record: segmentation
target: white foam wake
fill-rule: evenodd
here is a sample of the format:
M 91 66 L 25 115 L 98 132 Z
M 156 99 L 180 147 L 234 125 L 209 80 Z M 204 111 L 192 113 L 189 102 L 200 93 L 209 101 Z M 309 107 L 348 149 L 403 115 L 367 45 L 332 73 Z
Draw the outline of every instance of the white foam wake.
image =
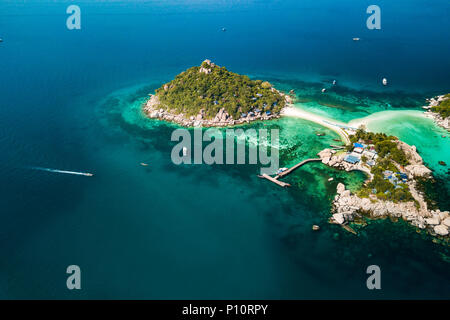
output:
M 89 176 L 93 176 L 93 174 L 92 173 L 82 172 L 69 171 L 56 169 L 40 167 L 31 167 L 31 169 L 45 171 L 55 173 L 69 174 L 76 175 Z

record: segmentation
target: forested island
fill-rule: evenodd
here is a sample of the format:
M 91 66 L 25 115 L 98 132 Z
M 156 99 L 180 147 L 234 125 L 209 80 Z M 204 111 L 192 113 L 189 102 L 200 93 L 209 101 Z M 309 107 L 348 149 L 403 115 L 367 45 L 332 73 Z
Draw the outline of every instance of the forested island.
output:
M 206 59 L 201 65 L 192 67 L 176 76 L 175 79 L 163 85 L 153 93 L 143 107 L 144 112 L 150 117 L 178 123 L 185 126 L 229 126 L 257 120 L 266 120 L 279 117 L 279 114 L 283 107 L 292 102 L 292 98 L 274 88 L 269 82 L 260 80 L 251 80 L 248 76 L 230 72 L 225 67 L 221 67 Z
M 424 179 L 433 179 L 431 170 L 425 166 L 415 147 L 402 142 L 396 137 L 380 133 L 367 132 L 362 129 L 358 129 L 355 134 L 350 136 L 352 144 L 347 146 L 347 150 L 340 150 L 324 149 L 318 154 L 325 165 L 348 171 L 358 170 L 366 173 L 368 178 L 360 189 L 352 194 L 341 182 L 337 187 L 337 194 L 333 202 L 333 213 L 331 222 L 343 225 L 350 230 L 348 223 L 359 221 L 363 221 L 362 216 L 368 216 L 373 218 L 390 217 L 395 219 L 402 218 L 418 228 L 427 230 L 433 235 L 448 238 L 450 227 L 450 216 L 449 212 L 430 207 L 430 202 L 426 195 L 421 189 L 420 181 Z

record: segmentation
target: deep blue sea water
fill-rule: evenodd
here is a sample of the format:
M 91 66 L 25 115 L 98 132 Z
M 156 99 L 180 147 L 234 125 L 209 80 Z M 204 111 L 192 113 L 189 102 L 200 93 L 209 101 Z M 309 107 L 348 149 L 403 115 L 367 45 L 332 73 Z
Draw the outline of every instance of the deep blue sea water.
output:
M 274 82 L 283 89 L 294 89 L 327 112 L 349 119 L 385 109 L 420 108 L 425 97 L 450 91 L 449 1 L 378 1 L 382 14 L 382 29 L 369 31 L 365 26 L 367 1 L 168 1 L 76 1 L 82 11 L 82 30 L 67 30 L 65 8 L 74 1 L 1 1 L 0 7 L 0 90 L 0 272 L 0 298 L 276 298 L 450 298 L 449 248 L 432 242 L 431 238 L 400 222 L 374 221 L 355 236 L 327 222 L 331 203 L 338 181 L 356 188 L 364 178 L 357 174 L 346 174 L 315 164 L 303 167 L 287 179 L 294 187 L 284 190 L 257 179 L 258 166 L 174 166 L 170 159 L 172 126 L 141 118 L 138 105 L 147 94 L 185 69 L 208 58 L 230 70 Z M 283 166 L 314 155 L 338 136 L 312 123 L 296 119 L 281 119 L 268 125 L 279 129 L 285 148 L 280 155 Z M 67 291 L 65 268 L 72 263 L 82 267 L 82 291 Z M 382 269 L 382 291 L 366 290 L 366 268 L 375 263 Z M 32 166 L 96 173 L 92 178 L 35 171 Z M 326 98 L 316 93 L 333 79 L 338 79 L 339 90 Z M 390 86 L 383 88 L 381 78 L 388 77 Z M 322 225 L 318 233 L 311 231 L 312 224 Z M 328 133 L 324 138 L 315 136 L 318 131 Z M 140 161 L 151 164 L 146 168 L 139 165 Z M 362 41 L 355 43 L 351 38 L 360 37 Z M 445 182 L 449 174 L 438 176 Z

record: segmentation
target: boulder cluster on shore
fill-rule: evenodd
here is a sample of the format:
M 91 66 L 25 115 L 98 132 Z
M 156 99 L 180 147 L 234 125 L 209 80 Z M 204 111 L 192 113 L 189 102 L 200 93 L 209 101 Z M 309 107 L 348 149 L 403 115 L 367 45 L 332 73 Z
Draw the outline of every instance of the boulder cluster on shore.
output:
M 442 96 L 438 96 L 435 98 L 427 99 L 428 105 L 422 108 L 426 109 L 425 114 L 426 117 L 433 119 L 436 124 L 441 127 L 448 131 L 450 131 L 450 127 L 449 123 L 450 121 L 450 117 L 443 118 L 438 112 L 434 112 L 430 109 L 437 106 L 443 101 L 449 98 L 444 95 L 440 95 Z
M 448 236 L 450 228 L 450 215 L 448 211 L 432 210 L 430 211 L 423 208 L 417 208 L 413 201 L 395 203 L 391 201 L 376 200 L 371 198 L 361 198 L 351 193 L 350 190 L 346 190 L 345 185 L 340 182 L 337 187 L 337 194 L 334 199 L 333 204 L 333 213 L 330 222 L 343 225 L 355 220 L 365 214 L 373 218 L 389 217 L 396 218 L 401 218 L 420 229 L 425 229 L 435 236 Z
M 199 114 L 195 116 L 187 116 L 182 113 L 178 114 L 170 112 L 167 107 L 162 105 L 156 95 L 151 95 L 150 99 L 146 103 L 143 108 L 144 113 L 150 118 L 162 120 L 177 123 L 185 127 L 225 127 L 248 123 L 252 121 L 263 120 L 267 120 L 280 118 L 280 115 L 276 114 L 257 113 L 253 115 L 248 115 L 239 119 L 233 119 L 222 107 L 213 119 L 204 119 L 204 110 L 201 110 Z
M 448 211 L 441 212 L 440 210 L 429 210 L 426 202 L 422 194 L 417 190 L 415 178 L 422 177 L 429 177 L 432 171 L 424 165 L 422 159 L 416 150 L 415 146 L 410 146 L 403 142 L 397 141 L 398 148 L 400 148 L 407 154 L 410 164 L 404 167 L 404 171 L 410 178 L 407 183 L 412 196 L 416 202 L 412 201 L 402 202 L 396 202 L 378 199 L 375 195 L 371 195 L 367 198 L 363 198 L 351 193 L 350 190 L 346 190 L 345 185 L 340 182 L 337 186 L 337 192 L 332 205 L 332 216 L 329 221 L 336 224 L 344 225 L 356 220 L 364 215 L 374 218 L 388 217 L 397 218 L 401 218 L 420 229 L 425 229 L 431 234 L 435 236 L 448 236 L 450 229 L 450 215 Z M 341 170 L 350 171 L 356 170 L 365 172 L 369 177 L 366 183 L 371 181 L 373 177 L 368 166 L 360 162 L 353 164 L 349 163 L 344 160 L 346 153 L 344 152 L 337 154 L 336 150 L 325 149 L 317 154 L 322 159 L 322 163 Z

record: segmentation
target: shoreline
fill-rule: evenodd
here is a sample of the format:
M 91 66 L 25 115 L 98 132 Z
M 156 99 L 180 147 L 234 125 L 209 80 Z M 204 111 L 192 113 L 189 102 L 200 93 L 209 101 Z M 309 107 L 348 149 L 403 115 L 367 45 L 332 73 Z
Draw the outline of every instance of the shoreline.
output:
M 373 113 L 367 116 L 360 118 L 354 119 L 348 122 L 349 125 L 353 127 L 358 127 L 363 126 L 370 131 L 370 126 L 371 122 L 380 121 L 386 119 L 390 119 L 394 117 L 403 116 L 415 117 L 420 118 L 426 118 L 421 110 L 386 110 L 385 111 L 381 111 Z
M 342 122 L 338 121 L 315 114 L 307 111 L 300 108 L 294 107 L 294 105 L 290 105 L 290 106 L 283 108 L 280 114 L 284 116 L 299 118 L 313 122 L 336 132 L 343 140 L 346 144 L 350 144 L 349 133 L 342 127 L 347 127 L 348 125 Z
M 202 112 L 195 116 L 186 117 L 183 113 L 177 114 L 167 111 L 169 108 L 161 103 L 157 95 L 151 94 L 149 99 L 145 101 L 141 108 L 145 116 L 151 119 L 155 119 L 175 123 L 185 127 L 229 127 L 241 125 L 256 121 L 266 121 L 280 118 L 280 114 L 276 113 L 266 113 L 262 112 L 251 115 L 250 113 L 245 116 L 238 119 L 233 119 L 222 107 L 213 119 L 204 119 Z M 272 87 L 272 91 L 277 93 L 284 98 L 287 105 L 291 105 L 293 100 L 291 96 L 280 91 Z
M 449 123 L 450 121 L 450 117 L 444 118 L 437 112 L 432 111 L 432 108 L 435 107 L 439 106 L 441 102 L 450 99 L 444 95 L 441 95 L 436 97 L 432 98 L 426 100 L 429 104 L 426 106 L 421 107 L 426 110 L 424 113 L 425 117 L 429 118 L 433 120 L 435 124 L 441 127 L 447 131 L 450 132 L 450 127 Z
M 392 201 L 392 199 L 381 199 L 374 192 L 372 188 L 372 193 L 364 196 L 358 192 L 358 194 L 346 190 L 345 185 L 340 182 L 337 186 L 337 192 L 332 203 L 331 215 L 329 222 L 335 224 L 341 225 L 350 232 L 355 232 L 347 224 L 356 222 L 367 216 L 372 219 L 386 217 L 401 218 L 413 226 L 426 231 L 435 237 L 440 236 L 448 239 L 450 228 L 450 215 L 449 211 L 429 210 L 424 194 L 418 191 L 417 179 L 424 178 L 432 178 L 432 171 L 424 165 L 422 157 L 418 153 L 415 146 L 411 146 L 399 140 L 396 140 L 397 148 L 404 151 L 409 162 L 409 164 L 403 167 L 397 163 L 393 163 L 401 173 L 406 177 L 405 183 L 408 187 L 413 200 L 401 201 Z M 374 180 L 374 176 L 369 165 L 360 161 L 356 163 L 350 163 L 345 158 L 348 153 L 337 154 L 335 150 L 325 149 L 318 153 L 318 155 L 324 164 L 335 169 L 349 171 L 357 170 L 362 171 L 369 175 L 369 179 L 364 182 L 365 186 Z
M 276 119 L 280 117 L 280 111 L 287 105 L 292 104 L 293 100 L 291 96 L 276 89 L 269 82 L 260 80 L 252 80 L 247 76 L 231 72 L 224 67 L 220 67 L 207 58 L 199 67 L 195 66 L 180 73 L 171 81 L 164 84 L 152 94 L 142 107 L 144 114 L 151 118 L 174 122 L 186 127 L 226 127 L 248 123 L 254 121 Z
M 255 121 L 264 121 L 276 119 L 283 117 L 290 117 L 297 118 L 313 122 L 331 130 L 337 133 L 346 145 L 350 144 L 349 136 L 354 133 L 357 128 L 364 126 L 367 131 L 371 131 L 370 126 L 371 122 L 376 121 L 382 121 L 383 119 L 398 116 L 410 116 L 420 118 L 431 118 L 423 112 L 418 110 L 390 110 L 377 112 L 364 117 L 351 120 L 347 123 L 310 112 L 292 103 L 292 98 L 288 95 L 280 92 L 287 100 L 287 106 L 282 109 L 280 114 L 266 115 L 257 115 L 253 117 L 247 117 L 236 120 L 232 119 L 216 120 L 198 120 L 194 117 L 186 118 L 181 114 L 175 115 L 161 109 L 156 108 L 151 104 L 149 104 L 150 99 L 145 102 L 142 107 L 145 116 L 151 119 L 156 119 L 178 124 L 185 127 L 229 127 L 248 124 Z

